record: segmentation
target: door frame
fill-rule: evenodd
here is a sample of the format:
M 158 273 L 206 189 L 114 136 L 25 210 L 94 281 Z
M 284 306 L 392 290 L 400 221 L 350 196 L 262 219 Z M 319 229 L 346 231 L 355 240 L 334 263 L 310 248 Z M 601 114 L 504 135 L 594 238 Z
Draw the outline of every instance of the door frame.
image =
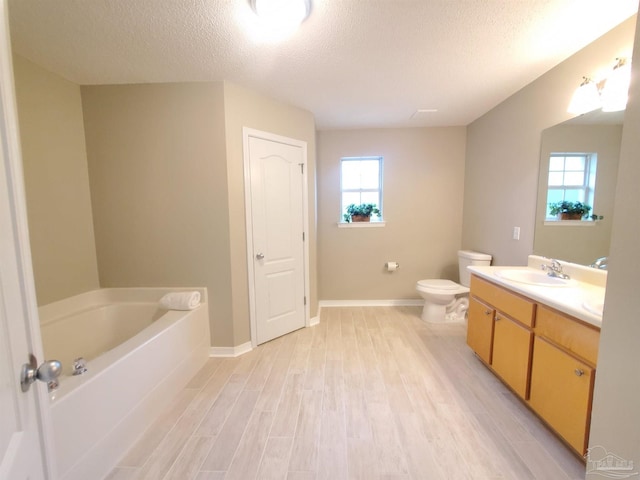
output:
M 310 321 L 309 243 L 308 180 L 307 142 L 243 126 L 243 146 L 244 178 L 247 263 L 250 323 L 252 348 L 257 347 L 257 338 L 256 297 L 254 276 L 255 272 L 254 265 L 253 222 L 251 202 L 251 180 L 249 146 L 249 141 L 252 137 L 298 147 L 302 150 L 302 161 L 304 166 L 302 174 L 303 216 L 303 226 L 305 237 L 303 244 L 303 262 L 304 292 L 306 300 L 304 307 L 305 327 L 310 327 Z
M 8 0 L 1 0 L 0 9 L 0 136 L 3 137 L 4 159 L 2 167 L 6 173 L 8 188 L 7 196 L 15 234 L 14 244 L 18 252 L 16 260 L 19 277 L 18 282 L 21 295 L 23 317 L 12 319 L 18 324 L 22 324 L 27 336 L 28 347 L 41 363 L 44 359 L 36 295 L 29 236 L 23 168 L 19 131 L 9 26 Z M 56 467 L 53 443 L 53 434 L 49 396 L 44 382 L 36 382 L 26 394 L 35 396 L 35 413 L 39 439 L 39 450 L 30 454 L 41 456 L 45 478 L 53 480 L 56 476 Z M 19 382 L 19 372 L 15 372 L 17 382 Z

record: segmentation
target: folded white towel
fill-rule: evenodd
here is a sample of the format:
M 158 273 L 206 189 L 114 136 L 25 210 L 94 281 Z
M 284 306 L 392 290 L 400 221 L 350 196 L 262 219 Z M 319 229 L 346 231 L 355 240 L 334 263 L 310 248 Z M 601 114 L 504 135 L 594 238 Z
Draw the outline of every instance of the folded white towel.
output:
M 199 291 L 189 291 L 187 292 L 174 292 L 166 294 L 160 299 L 160 304 L 165 308 L 171 310 L 192 310 L 199 306 L 201 297 Z

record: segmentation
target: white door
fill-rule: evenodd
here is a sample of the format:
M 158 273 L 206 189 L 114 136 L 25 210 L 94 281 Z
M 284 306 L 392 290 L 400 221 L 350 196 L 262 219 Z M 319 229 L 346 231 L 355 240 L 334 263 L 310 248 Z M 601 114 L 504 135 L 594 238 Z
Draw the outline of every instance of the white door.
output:
M 29 361 L 29 354 L 41 352 L 39 332 L 37 324 L 36 307 L 26 222 L 21 164 L 18 144 L 15 102 L 9 42 L 6 0 L 2 0 L 0 11 L 0 164 L 0 275 L 0 480 L 38 480 L 52 477 L 44 459 L 45 445 L 43 428 L 48 419 L 46 391 L 45 385 L 33 385 L 25 394 L 20 386 L 20 367 Z
M 247 219 L 248 233 L 250 288 L 255 330 L 255 344 L 260 344 L 305 326 L 305 224 L 305 189 L 306 143 L 282 139 L 278 137 L 253 132 L 245 138 L 246 158 L 248 162 L 248 211 L 251 217 Z

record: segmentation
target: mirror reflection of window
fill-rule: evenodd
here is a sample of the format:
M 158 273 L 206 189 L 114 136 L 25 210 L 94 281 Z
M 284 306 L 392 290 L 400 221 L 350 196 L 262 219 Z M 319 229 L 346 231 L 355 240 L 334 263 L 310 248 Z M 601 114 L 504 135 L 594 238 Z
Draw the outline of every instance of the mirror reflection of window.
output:
M 547 220 L 553 220 L 557 217 L 550 215 L 549 204 L 563 201 L 582 202 L 594 208 L 595 187 L 597 164 L 597 153 L 553 153 L 550 155 L 547 197 Z

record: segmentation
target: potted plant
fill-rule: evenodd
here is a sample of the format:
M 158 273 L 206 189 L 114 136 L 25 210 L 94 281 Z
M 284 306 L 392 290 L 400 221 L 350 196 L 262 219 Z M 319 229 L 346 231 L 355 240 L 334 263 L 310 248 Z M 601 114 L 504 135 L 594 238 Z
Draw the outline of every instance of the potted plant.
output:
M 347 209 L 347 213 L 344 214 L 344 219 L 347 223 L 354 222 L 369 222 L 372 214 L 376 214 L 380 218 L 380 212 L 376 205 L 377 204 L 365 203 L 359 205 L 353 204 L 348 205 Z
M 573 202 L 564 200 L 559 202 L 549 203 L 549 211 L 550 215 L 558 215 L 561 220 L 579 220 L 587 216 L 592 207 L 581 202 Z

